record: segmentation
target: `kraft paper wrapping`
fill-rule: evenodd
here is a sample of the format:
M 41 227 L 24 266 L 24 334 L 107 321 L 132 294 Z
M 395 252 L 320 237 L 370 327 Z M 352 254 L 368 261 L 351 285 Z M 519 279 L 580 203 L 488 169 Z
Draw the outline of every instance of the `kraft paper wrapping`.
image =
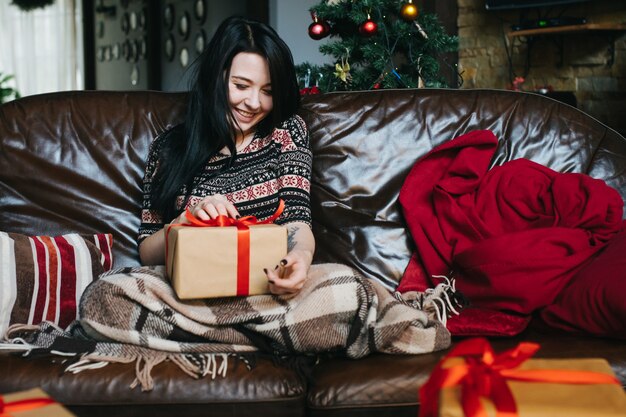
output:
M 507 381 L 515 400 L 520 417 L 606 417 L 626 417 L 626 394 L 621 386 L 613 384 L 564 384 L 536 382 Z M 607 361 L 603 359 L 529 359 L 516 369 L 574 370 L 599 372 L 604 374 L 615 375 Z M 439 417 L 465 417 L 460 401 L 461 391 L 459 386 L 451 388 L 441 389 Z M 495 417 L 496 411 L 490 400 L 481 398 L 481 402 L 485 408 L 489 417 Z M 462 363 L 462 358 L 450 358 L 444 363 L 444 367 Z
M 7 414 L 15 417 L 75 417 L 75 415 L 70 412 L 60 404 L 56 403 L 48 404 L 36 409 L 16 412 L 16 411 L 7 412 Z M 1 396 L 5 403 L 16 401 L 39 398 L 50 398 L 49 395 L 39 388 L 34 388 L 29 390 L 8 394 L 2 394 Z
M 168 251 L 166 263 L 168 275 L 175 291 L 180 299 L 216 298 L 237 295 L 237 261 L 238 257 L 237 228 L 233 226 L 225 227 L 195 227 L 175 226 L 170 229 L 168 237 Z M 287 253 L 287 231 L 285 227 L 273 224 L 250 225 L 249 295 L 269 294 L 268 280 L 262 268 L 274 268 Z

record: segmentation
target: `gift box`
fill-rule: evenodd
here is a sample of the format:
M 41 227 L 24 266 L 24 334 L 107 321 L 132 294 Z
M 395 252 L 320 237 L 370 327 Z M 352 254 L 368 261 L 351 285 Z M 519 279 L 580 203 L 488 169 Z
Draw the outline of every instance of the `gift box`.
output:
M 273 268 L 287 255 L 287 228 L 267 222 L 261 224 L 252 217 L 237 219 L 220 216 L 220 218 L 205 222 L 195 219 L 189 224 L 169 226 L 167 230 L 166 242 L 166 269 L 174 290 L 180 299 L 189 299 L 255 295 L 269 293 L 268 278 L 262 269 Z
M 28 390 L 9 394 L 0 395 L 0 415 L 4 416 L 19 417 L 71 417 L 75 415 L 70 413 L 67 409 L 52 399 L 42 390 L 38 388 Z
M 426 384 L 420 389 L 421 408 L 419 417 L 471 417 L 480 416 L 499 417 L 504 415 L 524 417 L 591 416 L 597 417 L 610 416 L 626 416 L 626 396 L 622 387 L 605 359 L 529 359 L 540 346 L 532 343 L 522 343 L 515 348 L 498 355 L 494 354 L 486 339 L 471 339 L 460 343 L 437 365 Z

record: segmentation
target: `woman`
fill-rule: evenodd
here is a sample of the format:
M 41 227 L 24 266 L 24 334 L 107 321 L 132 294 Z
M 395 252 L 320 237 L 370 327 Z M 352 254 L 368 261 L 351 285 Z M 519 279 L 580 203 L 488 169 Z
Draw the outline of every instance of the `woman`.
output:
M 146 170 L 139 253 L 143 263 L 151 266 L 111 270 L 86 287 L 80 302 L 79 319 L 65 331 L 46 325 L 27 336 L 28 343 L 53 352 L 64 350 L 82 359 L 72 365 L 72 371 L 99 367 L 108 362 L 136 362 L 136 380 L 144 390 L 152 389 L 151 368 L 168 359 L 187 373 L 199 377 L 225 371 L 229 354 L 260 351 L 272 353 L 278 358 L 293 354 L 327 352 L 358 359 L 374 351 L 405 354 L 426 352 L 449 346 L 449 335 L 443 324 L 430 320 L 427 314 L 395 299 L 385 288 L 364 278 L 347 266 L 334 264 L 311 265 L 314 248 L 309 202 L 311 158 L 306 127 L 295 113 L 300 97 L 289 49 L 267 25 L 233 17 L 222 23 L 199 61 L 185 122 L 157 138 L 152 145 Z M 262 219 L 274 214 L 280 198 L 286 205 L 277 222 L 288 227 L 289 251 L 279 266 L 268 265 L 266 273 L 273 295 L 178 300 L 164 274 L 165 225 L 187 222 L 181 212 L 188 206 L 196 217 L 206 219 L 227 216 L 254 215 Z M 217 354 L 224 361 L 217 371 Z
M 206 220 L 222 215 L 233 217 L 253 215 L 261 219 L 268 217 L 276 210 L 280 199 L 285 201 L 285 209 L 276 222 L 288 228 L 288 253 L 279 265 L 270 265 L 265 269 L 272 294 L 294 294 L 303 287 L 312 259 L 314 248 L 309 201 L 310 178 L 312 157 L 308 145 L 308 133 L 302 119 L 295 114 L 299 104 L 299 91 L 292 57 L 289 48 L 268 25 L 233 16 L 222 23 L 198 61 L 190 96 L 186 121 L 157 138 L 152 146 L 145 174 L 142 222 L 139 233 L 139 250 L 142 263 L 146 265 L 164 264 L 165 258 L 165 228 L 168 223 L 186 223 L 184 208 L 189 208 L 196 217 Z

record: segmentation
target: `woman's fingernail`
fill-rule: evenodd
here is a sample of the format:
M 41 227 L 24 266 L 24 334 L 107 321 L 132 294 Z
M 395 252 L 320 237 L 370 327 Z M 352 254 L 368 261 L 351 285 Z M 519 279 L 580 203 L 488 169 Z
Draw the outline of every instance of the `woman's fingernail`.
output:
M 284 266 L 288 263 L 287 262 L 285 259 L 282 259 L 280 262 L 281 265 Z
M 274 284 L 275 284 L 275 281 L 271 280 L 268 280 L 269 283 Z
M 238 214 L 238 215 L 235 216 L 235 219 L 238 219 L 242 216 Z
M 268 274 L 268 272 L 267 268 L 263 268 L 264 273 L 267 274 Z
M 274 269 L 275 270 L 277 270 L 279 267 L 279 265 L 276 265 Z

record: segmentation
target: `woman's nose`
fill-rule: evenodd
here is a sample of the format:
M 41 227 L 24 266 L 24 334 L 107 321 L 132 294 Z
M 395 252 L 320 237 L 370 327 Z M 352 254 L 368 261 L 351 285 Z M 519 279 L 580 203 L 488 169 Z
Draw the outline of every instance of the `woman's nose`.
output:
M 245 98 L 245 103 L 249 108 L 254 109 L 258 109 L 260 106 L 259 92 L 257 91 L 250 90 L 250 91 L 249 95 Z

